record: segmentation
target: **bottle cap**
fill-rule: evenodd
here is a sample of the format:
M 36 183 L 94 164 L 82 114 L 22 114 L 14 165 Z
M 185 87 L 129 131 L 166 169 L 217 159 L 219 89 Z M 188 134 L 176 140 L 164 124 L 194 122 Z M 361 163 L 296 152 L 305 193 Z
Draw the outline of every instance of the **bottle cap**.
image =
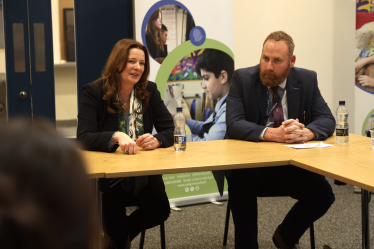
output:
M 345 105 L 345 101 L 339 101 L 339 105 Z
M 182 107 L 177 107 L 177 112 L 182 112 Z

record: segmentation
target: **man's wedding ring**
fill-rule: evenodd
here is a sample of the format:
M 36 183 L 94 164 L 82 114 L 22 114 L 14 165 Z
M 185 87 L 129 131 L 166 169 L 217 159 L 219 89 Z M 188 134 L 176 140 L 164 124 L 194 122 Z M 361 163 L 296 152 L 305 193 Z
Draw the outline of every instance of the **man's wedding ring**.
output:
M 148 141 L 148 147 L 150 147 L 150 143 Z
M 130 151 L 126 150 L 124 151 L 128 153 Z

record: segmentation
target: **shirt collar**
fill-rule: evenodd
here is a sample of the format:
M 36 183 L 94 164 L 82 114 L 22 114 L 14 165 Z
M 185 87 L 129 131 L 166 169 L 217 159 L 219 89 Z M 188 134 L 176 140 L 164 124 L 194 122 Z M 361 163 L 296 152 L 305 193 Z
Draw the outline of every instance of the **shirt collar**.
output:
M 287 77 L 279 86 L 281 88 L 283 89 L 281 90 L 285 90 L 286 85 L 287 81 Z M 269 86 L 268 88 L 270 88 Z
M 215 108 L 216 113 L 218 113 L 218 112 L 220 109 L 222 104 L 227 97 L 228 95 L 228 93 L 218 101 Z

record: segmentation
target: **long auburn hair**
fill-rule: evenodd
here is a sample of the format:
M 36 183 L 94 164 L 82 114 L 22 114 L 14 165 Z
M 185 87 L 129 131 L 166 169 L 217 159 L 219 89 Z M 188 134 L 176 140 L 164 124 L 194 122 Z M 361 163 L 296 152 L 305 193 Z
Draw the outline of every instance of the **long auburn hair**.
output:
M 161 30 L 157 31 L 158 35 L 159 36 L 155 37 L 155 29 L 154 24 L 158 17 L 160 13 L 162 17 L 162 13 L 160 9 L 157 9 L 151 16 L 147 24 L 146 33 L 150 33 L 154 41 L 161 51 L 164 51 L 164 45 L 163 41 L 161 37 Z
M 117 112 L 117 109 L 121 109 L 121 105 L 118 100 L 117 96 L 120 91 L 122 87 L 120 75 L 126 67 L 128 60 L 129 53 L 130 49 L 135 48 L 141 49 L 145 55 L 145 60 L 144 71 L 139 81 L 134 85 L 135 91 L 135 95 L 138 101 L 142 101 L 142 109 L 140 113 L 143 114 L 148 107 L 149 103 L 149 92 L 146 90 L 148 82 L 148 77 L 150 72 L 149 57 L 148 51 L 144 45 L 134 40 L 130 39 L 120 39 L 115 45 L 109 57 L 102 73 L 102 77 L 100 79 L 103 83 L 102 88 L 104 93 L 103 100 L 107 101 L 108 104 L 107 109 L 108 112 L 113 114 Z

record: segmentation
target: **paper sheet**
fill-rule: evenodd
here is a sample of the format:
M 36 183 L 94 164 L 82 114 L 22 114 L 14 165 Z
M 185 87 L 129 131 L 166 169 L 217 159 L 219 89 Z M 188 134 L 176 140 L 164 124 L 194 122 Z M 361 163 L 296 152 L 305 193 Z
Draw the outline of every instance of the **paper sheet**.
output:
M 314 143 L 300 144 L 284 145 L 284 146 L 296 149 L 304 149 L 319 148 L 330 147 L 334 147 L 334 146 L 330 144 L 326 144 L 322 142 L 318 143 Z

